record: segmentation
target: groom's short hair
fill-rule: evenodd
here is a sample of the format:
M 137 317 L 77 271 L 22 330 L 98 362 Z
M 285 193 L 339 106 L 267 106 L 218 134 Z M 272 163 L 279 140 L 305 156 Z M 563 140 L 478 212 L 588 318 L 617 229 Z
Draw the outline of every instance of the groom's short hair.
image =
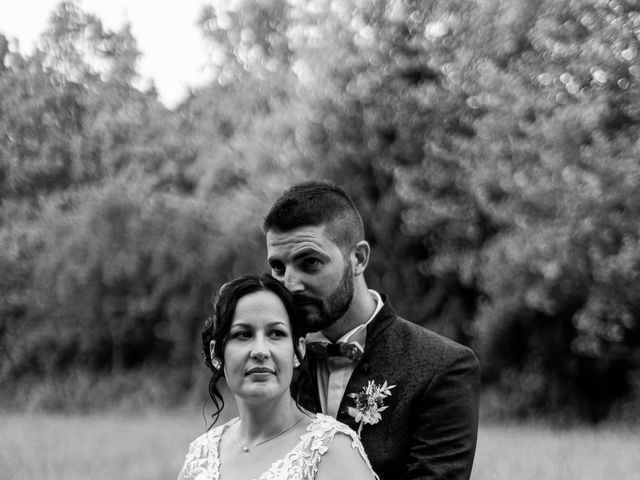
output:
M 265 234 L 269 231 L 286 232 L 302 227 L 326 225 L 328 234 L 333 242 L 343 249 L 349 248 L 359 241 L 364 240 L 364 231 L 362 219 L 352 199 L 343 189 L 334 184 L 327 182 L 311 181 L 294 185 L 284 192 L 275 202 L 264 220 L 263 227 Z

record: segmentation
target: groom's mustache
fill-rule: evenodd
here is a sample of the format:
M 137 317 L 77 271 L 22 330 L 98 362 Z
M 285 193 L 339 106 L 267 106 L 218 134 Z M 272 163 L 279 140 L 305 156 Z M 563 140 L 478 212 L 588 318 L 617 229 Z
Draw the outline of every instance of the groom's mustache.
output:
M 318 298 L 310 296 L 303 294 L 293 294 L 293 303 L 298 307 L 309 305 L 322 306 L 322 300 Z

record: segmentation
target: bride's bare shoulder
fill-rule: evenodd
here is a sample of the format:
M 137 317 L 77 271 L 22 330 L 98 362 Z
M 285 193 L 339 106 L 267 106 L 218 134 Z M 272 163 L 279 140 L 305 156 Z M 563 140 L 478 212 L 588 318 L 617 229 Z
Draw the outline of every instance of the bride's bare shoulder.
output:
M 318 467 L 318 471 L 316 476 L 316 480 L 329 480 L 337 478 L 348 478 L 354 480 L 372 480 L 376 477 L 368 463 L 357 448 L 353 447 L 353 439 L 347 434 L 341 432 L 337 432 L 331 442 Z
M 356 480 L 371 480 L 377 478 L 371 468 L 361 443 L 355 432 L 345 425 L 330 417 L 319 414 L 314 422 L 329 433 L 327 440 L 331 439 L 325 445 L 327 449 L 323 456 L 323 460 L 318 466 L 316 480 L 329 480 L 337 478 L 348 478 Z

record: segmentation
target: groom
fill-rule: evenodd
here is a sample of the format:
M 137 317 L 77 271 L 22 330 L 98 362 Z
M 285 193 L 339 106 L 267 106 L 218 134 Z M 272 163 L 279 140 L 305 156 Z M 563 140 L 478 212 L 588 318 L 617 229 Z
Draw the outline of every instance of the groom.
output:
M 349 195 L 336 185 L 320 182 L 309 182 L 293 186 L 275 202 L 264 221 L 269 263 L 272 275 L 286 286 L 300 308 L 308 331 L 307 350 L 315 390 L 306 401 L 308 407 L 335 417 L 360 433 L 363 444 L 374 469 L 381 480 L 402 479 L 469 479 L 474 456 L 478 421 L 479 364 L 471 350 L 397 316 L 387 296 L 367 288 L 364 274 L 370 255 L 370 247 L 365 239 L 361 218 Z M 368 408 L 366 402 L 378 398 L 377 407 Z

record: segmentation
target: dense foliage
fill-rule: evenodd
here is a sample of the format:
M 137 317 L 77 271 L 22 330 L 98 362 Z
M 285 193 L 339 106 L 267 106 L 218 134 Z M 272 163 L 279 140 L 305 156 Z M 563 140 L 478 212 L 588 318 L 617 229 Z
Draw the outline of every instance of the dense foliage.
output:
M 5 400 L 14 403 L 43 383 L 50 399 L 52 383 L 77 382 L 79 370 L 89 392 L 100 378 L 121 378 L 157 369 L 162 372 L 148 397 L 180 400 L 194 385 L 200 367 L 195 341 L 212 289 L 240 272 L 265 268 L 260 221 L 271 201 L 289 184 L 307 178 L 327 178 L 346 186 L 361 208 L 374 255 L 368 271 L 370 285 L 388 293 L 400 314 L 475 348 L 482 360 L 487 404 L 491 413 L 509 415 L 562 415 L 582 419 L 639 416 L 634 402 L 640 397 L 640 131 L 640 6 L 630 0 L 360 1 L 356 2 L 239 0 L 203 6 L 201 30 L 210 45 L 214 79 L 171 112 L 158 102 L 154 92 L 136 89 L 136 45 L 127 25 L 113 33 L 73 2 L 63 2 L 53 14 L 39 50 L 27 57 L 0 37 L 0 269 L 0 381 L 15 386 Z M 128 396 L 141 382 L 114 382 L 104 396 Z M 67 390 L 75 404 L 94 406 L 98 400 L 78 400 Z

